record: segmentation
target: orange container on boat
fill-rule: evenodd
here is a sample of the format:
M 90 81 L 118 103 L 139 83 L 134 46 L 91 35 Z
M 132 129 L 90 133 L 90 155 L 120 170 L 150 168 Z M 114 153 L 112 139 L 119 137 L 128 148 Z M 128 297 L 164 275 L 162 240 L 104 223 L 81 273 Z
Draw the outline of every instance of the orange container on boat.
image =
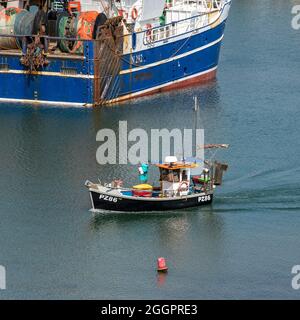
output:
M 81 39 L 91 40 L 93 37 L 93 31 L 95 22 L 98 15 L 98 12 L 94 11 L 88 11 L 86 12 L 82 12 L 78 15 L 77 20 L 77 37 Z M 74 46 L 71 52 L 75 52 L 83 50 L 81 41 L 77 41 Z
M 68 4 L 68 10 L 70 13 L 75 12 L 81 12 L 81 5 L 80 1 L 70 1 Z

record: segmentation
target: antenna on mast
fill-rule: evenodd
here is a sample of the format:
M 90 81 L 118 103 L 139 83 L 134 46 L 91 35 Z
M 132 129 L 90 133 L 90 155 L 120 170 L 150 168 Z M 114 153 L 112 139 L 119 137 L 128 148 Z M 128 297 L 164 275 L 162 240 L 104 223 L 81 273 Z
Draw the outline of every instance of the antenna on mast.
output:
M 193 107 L 194 113 L 194 145 L 195 147 L 193 151 L 193 156 L 196 157 L 196 152 L 197 144 L 196 146 L 197 140 L 196 142 L 197 137 L 198 119 L 199 101 L 197 96 L 196 95 L 193 97 L 194 103 L 194 109 Z

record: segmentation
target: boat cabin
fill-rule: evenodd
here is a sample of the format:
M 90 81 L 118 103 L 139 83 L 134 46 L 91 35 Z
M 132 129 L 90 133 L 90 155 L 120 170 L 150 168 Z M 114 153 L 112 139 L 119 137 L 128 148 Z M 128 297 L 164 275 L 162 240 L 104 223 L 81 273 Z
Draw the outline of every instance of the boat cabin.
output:
M 198 165 L 195 163 L 189 163 L 177 160 L 177 158 L 173 156 L 168 156 L 170 157 L 166 157 L 164 164 L 156 164 L 160 171 L 160 180 L 161 192 L 164 197 L 183 196 L 189 194 L 190 188 L 191 169 L 196 168 Z

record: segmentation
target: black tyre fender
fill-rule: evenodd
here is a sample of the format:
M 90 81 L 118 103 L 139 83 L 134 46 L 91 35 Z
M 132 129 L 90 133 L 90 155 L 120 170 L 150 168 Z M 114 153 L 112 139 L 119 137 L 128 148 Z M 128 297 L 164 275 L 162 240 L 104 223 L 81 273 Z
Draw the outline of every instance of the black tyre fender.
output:
M 99 13 L 95 21 L 95 22 L 93 30 L 93 39 L 96 39 L 97 35 L 98 28 L 103 25 L 104 25 L 107 20 L 107 16 L 103 13 Z

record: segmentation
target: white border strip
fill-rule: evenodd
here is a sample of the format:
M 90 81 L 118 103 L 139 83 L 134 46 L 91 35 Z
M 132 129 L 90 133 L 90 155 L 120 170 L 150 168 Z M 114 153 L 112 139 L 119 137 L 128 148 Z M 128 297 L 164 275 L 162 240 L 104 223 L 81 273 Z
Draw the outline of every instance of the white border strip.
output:
M 131 98 L 149 93 L 152 91 L 166 87 L 170 85 L 176 84 L 193 78 L 199 76 L 200 76 L 213 71 L 217 69 L 218 66 L 216 66 L 212 68 L 205 71 L 200 72 L 196 74 L 191 75 L 187 77 L 176 80 L 160 85 L 147 89 L 130 94 L 123 96 L 122 96 L 119 98 L 113 99 L 106 102 L 106 104 L 110 104 L 122 101 L 127 100 Z
M 75 74 L 74 75 L 70 74 L 65 74 L 58 72 L 37 71 L 30 73 L 28 71 L 24 70 L 15 70 L 9 69 L 7 70 L 0 70 L 0 74 L 25 74 L 32 75 L 30 74 L 36 75 L 47 76 L 51 76 L 75 78 L 92 79 L 94 79 L 94 75 Z
M 50 101 L 38 100 L 22 99 L 2 98 L 0 98 L 0 102 L 8 102 L 20 104 L 25 104 L 29 103 L 35 105 L 40 104 L 56 106 L 78 107 L 90 107 L 94 105 L 92 104 L 83 103 L 75 102 L 66 102 Z
M 120 70 L 120 75 L 135 72 L 146 69 L 164 64 L 170 62 L 177 60 L 195 53 L 206 49 L 218 43 L 223 40 L 224 35 L 223 34 L 220 38 L 208 44 L 198 48 L 192 50 L 173 57 L 162 60 L 149 64 L 143 66 L 125 70 L 121 71 Z

